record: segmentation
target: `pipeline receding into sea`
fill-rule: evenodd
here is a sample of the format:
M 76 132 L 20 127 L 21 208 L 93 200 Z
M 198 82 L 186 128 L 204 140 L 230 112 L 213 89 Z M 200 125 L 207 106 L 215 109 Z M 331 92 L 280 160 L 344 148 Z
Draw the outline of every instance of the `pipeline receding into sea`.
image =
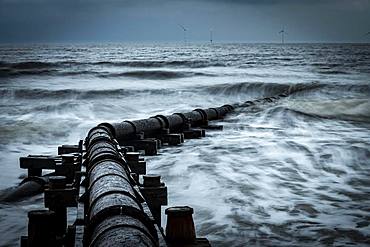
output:
M 146 163 L 136 151 L 143 150 L 145 155 L 156 155 L 163 144 L 172 145 L 179 145 L 186 139 L 200 138 L 205 136 L 205 130 L 221 130 L 222 126 L 209 124 L 210 121 L 222 119 L 236 108 L 246 108 L 259 104 L 270 104 L 290 95 L 316 86 L 316 84 L 292 86 L 282 94 L 252 101 L 213 108 L 199 109 L 184 113 L 176 113 L 167 116 L 157 115 L 147 119 L 100 124 L 89 131 L 85 140 L 76 145 L 64 145 L 59 147 L 57 156 L 33 155 L 20 158 L 20 167 L 28 170 L 28 175 L 16 189 L 8 189 L 1 197 L 2 202 L 16 201 L 41 192 L 45 192 L 45 210 L 35 210 L 28 213 L 29 220 L 28 235 L 21 238 L 21 246 L 82 246 L 81 239 L 88 246 L 124 245 L 129 246 L 140 244 L 140 246 L 175 246 L 180 243 L 187 243 L 193 246 L 210 246 L 206 239 L 196 238 L 192 217 L 193 209 L 186 207 L 172 207 L 165 210 L 168 217 L 166 235 L 161 228 L 161 205 L 167 205 L 167 188 L 158 175 L 147 174 Z M 71 225 L 67 224 L 67 210 L 70 206 L 77 209 L 76 221 Z M 54 170 L 52 173 L 44 174 L 43 169 Z

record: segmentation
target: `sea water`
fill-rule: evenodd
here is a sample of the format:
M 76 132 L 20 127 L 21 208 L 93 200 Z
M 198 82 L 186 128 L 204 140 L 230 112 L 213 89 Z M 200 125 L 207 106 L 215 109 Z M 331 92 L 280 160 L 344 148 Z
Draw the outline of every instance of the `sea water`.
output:
M 19 168 L 19 157 L 31 154 L 55 154 L 59 144 L 75 144 L 86 136 L 87 131 L 101 122 L 112 122 L 145 118 L 158 114 L 168 114 L 240 102 L 280 94 L 296 83 L 316 83 L 316 87 L 292 95 L 275 103 L 238 109 L 219 123 L 224 126 L 224 131 L 209 131 L 204 139 L 188 140 L 182 146 L 160 149 L 160 155 L 148 158 L 148 172 L 161 175 L 168 188 L 169 206 L 186 205 L 193 207 L 197 234 L 208 238 L 214 246 L 288 246 L 367 245 L 370 241 L 370 45 L 349 44 L 86 44 L 0 45 L 0 190 L 5 191 L 19 183 L 27 172 Z M 20 236 L 27 234 L 27 211 L 43 208 L 43 196 L 39 195 L 18 202 L 0 203 L 0 246 L 18 246 Z

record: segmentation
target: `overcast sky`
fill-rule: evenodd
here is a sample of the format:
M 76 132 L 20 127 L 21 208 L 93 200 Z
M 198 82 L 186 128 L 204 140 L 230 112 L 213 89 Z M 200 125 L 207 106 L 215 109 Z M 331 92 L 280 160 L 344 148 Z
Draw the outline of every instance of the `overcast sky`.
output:
M 183 41 L 183 32 L 179 24 L 187 28 L 187 40 L 192 41 L 208 41 L 212 28 L 215 42 L 279 42 L 280 38 L 278 33 L 284 26 L 287 33 L 286 38 L 288 42 L 370 42 L 370 35 L 364 36 L 370 29 L 370 0 L 0 0 L 0 43 L 25 42 L 122 42 Z

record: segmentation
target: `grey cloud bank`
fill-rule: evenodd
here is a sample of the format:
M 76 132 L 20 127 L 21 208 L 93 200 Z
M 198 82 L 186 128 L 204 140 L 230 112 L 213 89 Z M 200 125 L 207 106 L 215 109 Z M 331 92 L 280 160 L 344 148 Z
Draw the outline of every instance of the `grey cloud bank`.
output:
M 0 43 L 55 42 L 131 42 L 182 41 L 182 31 L 177 24 L 182 24 L 188 28 L 187 36 L 189 41 L 207 41 L 209 37 L 209 31 L 212 27 L 215 41 L 224 42 L 279 42 L 280 38 L 278 32 L 284 26 L 288 33 L 287 42 L 370 42 L 370 37 L 363 35 L 370 31 L 370 0 L 304 0 L 300 1 L 288 0 L 233 0 L 229 1 L 215 0 L 185 1 L 153 0 L 137 1 L 129 0 L 125 1 L 111 0 L 106 1 L 88 0 L 73 1 L 69 0 L 60 1 L 56 0 L 0 0 Z

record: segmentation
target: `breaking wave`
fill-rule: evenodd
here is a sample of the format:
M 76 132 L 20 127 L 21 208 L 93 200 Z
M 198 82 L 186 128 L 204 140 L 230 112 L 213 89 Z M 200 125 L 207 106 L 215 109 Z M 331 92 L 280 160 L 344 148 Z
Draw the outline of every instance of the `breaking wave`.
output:
M 244 83 L 228 84 L 221 84 L 213 86 L 209 86 L 204 89 L 211 94 L 222 94 L 228 96 L 236 95 L 241 94 L 247 94 L 253 96 L 262 96 L 264 97 L 277 95 L 283 93 L 294 91 L 300 91 L 300 88 L 304 88 L 305 91 L 324 86 L 321 84 L 316 83 L 304 84 L 293 84 L 273 83 L 251 82 L 242 82 Z
M 101 90 L 81 90 L 69 89 L 57 90 L 35 89 L 0 89 L 0 97 L 4 99 L 8 99 L 12 98 L 17 99 L 37 99 L 35 100 L 44 99 L 85 99 L 108 98 L 126 96 L 138 94 L 169 94 L 175 92 L 168 89 L 157 89 L 135 90 L 123 89 Z
M 226 66 L 224 65 L 226 64 L 215 61 L 201 60 L 178 60 L 162 61 L 159 60 L 155 61 L 130 61 L 110 62 L 104 61 L 100 62 L 92 63 L 89 64 L 98 65 L 118 66 L 121 67 L 134 67 L 149 68 L 170 67 L 183 67 L 196 68 L 215 67 L 219 67 Z
M 44 62 L 38 61 L 30 61 L 14 63 L 9 63 L 1 61 L 0 62 L 0 69 L 39 69 L 57 67 L 58 65 L 63 63 Z
M 76 61 L 71 60 L 67 61 L 46 62 L 42 61 L 33 61 L 15 62 L 11 63 L 2 61 L 0 61 L 0 69 L 13 69 L 28 70 L 33 69 L 56 68 L 72 66 L 92 66 L 96 65 L 105 66 L 130 67 L 147 68 L 176 67 L 200 68 L 209 67 L 219 67 L 227 65 L 218 61 L 202 60 L 139 60 L 117 61 L 99 61 L 95 62 L 83 61 Z
M 178 61 L 159 61 L 113 62 L 106 62 L 86 63 L 69 61 L 71 62 L 30 62 L 10 63 L 0 62 L 0 77 L 5 78 L 32 75 L 42 76 L 46 75 L 51 76 L 94 76 L 104 78 L 131 77 L 145 79 L 157 79 L 159 80 L 180 78 L 196 76 L 213 76 L 215 75 L 199 72 L 163 70 L 136 70 L 121 72 L 109 72 L 100 69 L 99 65 L 144 68 L 177 67 L 188 67 L 192 68 L 197 67 L 201 67 L 202 62 Z M 205 67 L 209 65 L 203 64 Z
M 131 71 L 120 73 L 114 73 L 102 74 L 98 76 L 101 77 L 130 77 L 142 79 L 155 79 L 159 80 L 172 79 L 188 77 L 197 76 L 211 76 L 213 75 L 199 72 L 197 72 L 177 71 L 159 70 L 142 70 L 138 71 Z
M 370 99 L 342 99 L 340 100 L 319 100 L 315 101 L 303 100 L 299 101 L 293 100 L 285 102 L 287 109 L 303 114 L 315 117 L 353 121 L 364 122 L 370 123 Z
M 329 100 L 318 99 L 316 100 L 303 99 L 299 100 L 291 100 L 284 101 L 280 104 L 273 107 L 267 108 L 266 118 L 271 119 L 282 119 L 283 121 L 287 121 L 291 124 L 296 121 L 298 121 L 297 118 L 301 118 L 301 121 L 320 121 L 320 118 L 323 122 L 325 119 L 340 120 L 355 122 L 370 123 L 370 99 L 351 99 Z

